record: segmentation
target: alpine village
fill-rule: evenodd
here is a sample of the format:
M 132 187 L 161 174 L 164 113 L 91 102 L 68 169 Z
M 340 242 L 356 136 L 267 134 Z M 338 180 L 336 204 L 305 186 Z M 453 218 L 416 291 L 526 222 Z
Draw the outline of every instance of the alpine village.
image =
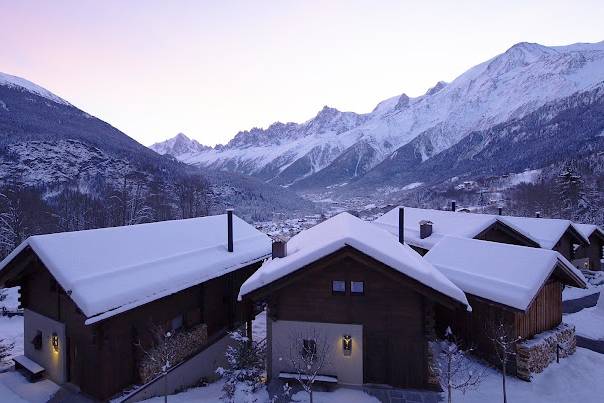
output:
M 573 42 L 570 31 L 554 35 L 556 24 L 517 25 L 526 38 L 551 37 L 556 46 L 510 41 L 518 35 L 502 29 L 486 3 L 472 2 L 472 19 L 455 7 L 381 1 L 371 5 L 259 2 L 255 4 L 120 2 L 101 4 L 28 2 L 0 5 L 0 34 L 8 40 L 0 48 L 0 84 L 0 403 L 82 402 L 343 403 L 604 403 L 604 102 L 604 42 Z M 269 123 L 292 110 L 304 111 L 322 98 L 361 107 L 370 98 L 370 113 L 345 112 L 326 106 L 303 123 Z M 565 21 L 571 4 L 529 8 L 528 3 L 499 10 L 507 25 L 530 15 L 532 21 L 542 20 L 547 7 L 554 22 Z M 457 30 L 419 35 L 422 24 L 449 24 L 444 11 L 473 33 L 471 42 Z M 206 133 L 194 139 L 183 134 L 161 141 L 174 124 Z M 603 6 L 595 1 L 590 9 L 572 11 L 594 21 L 604 18 Z M 402 84 L 414 90 L 378 101 L 383 78 L 395 93 Z M 426 89 L 423 80 L 437 73 L 449 78 Z M 20 75 L 46 84 L 69 97 L 70 102 Z M 587 38 L 591 24 L 571 23 Z M 487 14 L 493 30 L 477 34 Z M 71 104 L 83 105 L 111 124 Z M 256 127 L 231 135 L 232 127 Z M 85 81 L 75 70 L 90 69 Z M 137 135 L 129 137 L 112 123 Z

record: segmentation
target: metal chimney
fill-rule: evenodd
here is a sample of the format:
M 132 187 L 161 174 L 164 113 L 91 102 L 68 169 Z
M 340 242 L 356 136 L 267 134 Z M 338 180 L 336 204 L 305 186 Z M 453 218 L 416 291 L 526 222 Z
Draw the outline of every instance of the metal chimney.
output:
M 451 201 L 451 211 L 455 212 L 456 210 L 456 201 Z
M 498 207 L 498 215 L 501 216 L 502 214 L 502 207 Z
M 419 222 L 420 228 L 420 239 L 424 239 L 428 237 L 432 234 L 433 227 L 433 223 L 427 220 L 423 220 Z
M 399 225 L 398 227 L 399 231 L 398 235 L 400 244 L 404 244 L 404 207 L 399 207 Z
M 279 239 L 280 240 L 275 240 L 272 244 L 272 258 L 283 258 L 287 256 L 287 242 L 283 240 Z
M 538 210 L 535 214 L 536 219 L 537 218 L 540 218 L 541 216 L 541 214 Z
M 227 209 L 227 246 L 228 252 L 233 252 L 234 249 L 233 244 L 233 209 Z

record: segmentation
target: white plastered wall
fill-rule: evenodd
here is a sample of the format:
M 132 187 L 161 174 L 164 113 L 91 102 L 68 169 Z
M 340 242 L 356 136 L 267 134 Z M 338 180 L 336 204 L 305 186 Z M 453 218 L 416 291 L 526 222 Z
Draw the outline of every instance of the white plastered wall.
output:
M 363 326 L 356 324 L 343 324 L 312 322 L 273 320 L 267 317 L 267 326 L 271 328 L 268 332 L 270 347 L 270 368 L 273 379 L 277 379 L 280 372 L 294 372 L 289 359 L 290 347 L 296 338 L 307 336 L 309 338 L 315 332 L 323 339 L 328 347 L 328 363 L 320 373 L 322 375 L 336 376 L 340 384 L 359 385 L 363 384 Z M 349 356 L 344 354 L 342 340 L 344 335 L 350 335 L 352 339 L 352 350 Z
M 34 361 L 45 368 L 47 376 L 53 381 L 59 384 L 66 382 L 66 353 L 67 349 L 65 331 L 65 325 L 61 323 L 30 310 L 24 309 L 24 350 L 25 356 Z M 40 349 L 36 350 L 32 342 L 39 330 L 42 334 L 42 344 Z M 58 348 L 56 351 L 52 344 L 52 335 L 56 333 L 58 340 Z

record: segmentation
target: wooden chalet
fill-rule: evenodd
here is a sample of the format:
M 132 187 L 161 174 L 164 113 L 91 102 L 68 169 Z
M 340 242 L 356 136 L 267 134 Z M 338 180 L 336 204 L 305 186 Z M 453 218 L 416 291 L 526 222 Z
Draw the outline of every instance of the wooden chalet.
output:
M 475 349 L 475 353 L 496 364 L 492 339 L 494 328 L 500 324 L 506 328 L 511 339 L 528 340 L 538 337 L 541 333 L 555 329 L 562 321 L 562 291 L 563 285 L 585 288 L 586 282 L 580 271 L 559 253 L 555 251 L 461 238 L 445 237 L 423 257 L 465 292 L 472 307 L 471 313 L 460 309 L 454 311 L 437 309 L 436 320 L 438 332 L 443 335 L 447 326 L 452 329 L 453 333 Z M 510 369 L 515 371 L 515 361 Z
M 578 247 L 575 253 L 575 258 L 578 260 L 583 260 L 581 267 L 591 270 L 597 271 L 604 270 L 604 231 L 596 225 L 584 224 L 579 224 L 573 223 L 573 226 L 589 241 L 589 245 L 585 246 L 585 245 Z
M 405 388 L 430 388 L 435 386 L 430 371 L 430 356 L 428 342 L 434 335 L 434 312 L 436 306 L 451 310 L 468 308 L 464 293 L 417 253 L 380 228 L 346 213 L 342 213 L 295 236 L 286 244 L 275 244 L 274 259 L 266 263 L 242 285 L 239 297 L 245 300 L 267 301 L 268 377 L 289 379 L 294 371 L 287 358 L 288 350 L 323 342 L 328 346 L 328 364 L 322 371 L 323 378 L 342 384 L 384 384 Z M 318 333 L 321 340 L 314 339 Z
M 171 332 L 171 337 L 179 337 L 187 332 L 196 332 L 195 342 L 186 346 L 187 354 L 196 354 L 224 337 L 227 331 L 250 319 L 248 310 L 236 300 L 239 288 L 270 254 L 270 239 L 230 212 L 224 215 L 76 232 L 31 236 L 0 264 L 0 286 L 20 286 L 20 303 L 24 310 L 24 357 L 17 357 L 15 361 L 30 367 L 32 362 L 43 368 L 46 376 L 58 384 L 70 383 L 96 399 L 107 399 L 131 385 L 142 382 L 140 365 L 145 356 L 143 349 L 152 350 L 152 331 L 156 328 Z
M 567 259 L 571 261 L 575 259 L 575 250 L 580 247 L 589 247 L 589 241 L 567 220 L 530 217 L 519 217 L 461 212 L 450 210 L 438 210 L 403 207 L 397 207 L 376 220 L 375 224 L 398 236 L 400 229 L 399 222 L 403 223 L 405 241 L 422 255 L 426 253 L 444 237 L 458 237 L 540 248 L 553 250 L 559 252 Z M 404 218 L 399 216 L 404 209 Z

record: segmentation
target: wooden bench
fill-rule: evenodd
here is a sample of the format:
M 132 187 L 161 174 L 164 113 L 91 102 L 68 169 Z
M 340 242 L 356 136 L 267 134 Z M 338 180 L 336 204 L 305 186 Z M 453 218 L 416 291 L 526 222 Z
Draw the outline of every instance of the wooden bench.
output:
M 306 380 L 311 377 L 301 374 L 284 372 L 280 372 L 278 378 L 281 380 L 296 380 L 300 379 L 302 380 Z M 320 384 L 327 384 L 332 385 L 338 383 L 338 378 L 334 376 L 322 375 L 316 375 L 314 382 Z
M 23 355 L 12 358 L 15 364 L 15 369 L 22 373 L 32 382 L 41 379 L 45 372 L 45 369 L 41 366 L 35 362 Z

